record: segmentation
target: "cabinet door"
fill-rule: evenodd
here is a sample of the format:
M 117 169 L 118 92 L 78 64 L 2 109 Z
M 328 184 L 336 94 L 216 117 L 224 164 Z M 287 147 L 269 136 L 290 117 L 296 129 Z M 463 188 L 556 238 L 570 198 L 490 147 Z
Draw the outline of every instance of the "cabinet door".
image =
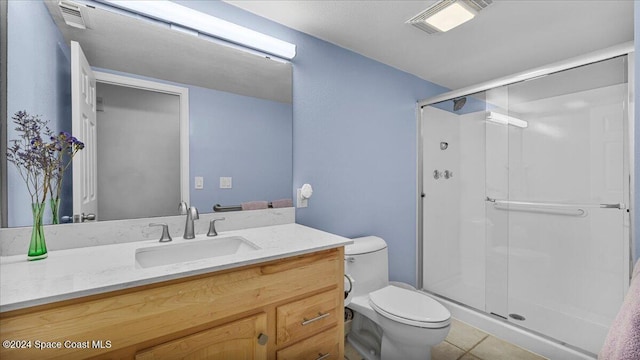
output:
M 258 338 L 261 333 L 266 333 L 266 314 L 262 313 L 257 315 L 236 321 L 152 347 L 136 354 L 135 360 L 183 359 L 196 360 L 204 359 L 209 360 L 225 360 L 229 359 L 248 360 L 267 360 L 267 346 L 258 344 Z

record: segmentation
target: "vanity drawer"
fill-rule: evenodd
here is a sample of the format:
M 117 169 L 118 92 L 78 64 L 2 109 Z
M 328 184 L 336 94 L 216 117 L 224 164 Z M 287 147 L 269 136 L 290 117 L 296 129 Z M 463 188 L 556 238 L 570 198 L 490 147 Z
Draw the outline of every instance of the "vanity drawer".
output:
M 334 327 L 319 334 L 278 351 L 277 352 L 277 360 L 340 360 L 339 353 L 339 342 L 337 338 L 337 328 Z
M 280 345 L 287 343 L 296 341 L 312 335 L 329 326 L 335 325 L 338 321 L 338 311 L 340 309 L 339 302 L 339 296 L 336 291 L 328 291 L 277 307 L 276 313 L 277 317 L 276 321 L 277 331 L 277 344 Z

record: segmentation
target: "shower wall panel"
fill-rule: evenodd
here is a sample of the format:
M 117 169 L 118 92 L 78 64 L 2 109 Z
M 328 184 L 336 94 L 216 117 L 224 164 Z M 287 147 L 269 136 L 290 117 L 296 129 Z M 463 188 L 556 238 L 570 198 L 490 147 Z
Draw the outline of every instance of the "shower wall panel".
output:
M 424 144 L 423 186 L 426 200 L 423 212 L 423 221 L 424 231 L 430 235 L 425 238 L 424 267 L 423 281 L 444 296 L 480 309 L 484 309 L 485 285 L 484 229 L 485 225 L 484 204 L 484 136 L 484 111 L 459 115 L 445 110 L 434 108 L 426 108 L 422 111 L 429 112 L 431 120 L 422 127 Z M 443 151 L 439 145 L 443 142 L 447 143 L 447 148 Z M 444 176 L 444 171 L 449 171 L 451 175 L 448 179 Z M 433 177 L 435 170 L 439 172 L 438 178 Z

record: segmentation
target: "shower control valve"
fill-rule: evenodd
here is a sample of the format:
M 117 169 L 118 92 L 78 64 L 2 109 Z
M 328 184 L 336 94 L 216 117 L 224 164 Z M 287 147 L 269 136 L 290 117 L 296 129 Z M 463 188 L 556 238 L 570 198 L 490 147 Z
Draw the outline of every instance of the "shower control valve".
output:
M 443 176 L 445 179 L 449 179 L 449 178 L 453 177 L 453 172 L 448 170 L 444 170 L 443 175 Z
M 439 170 L 435 170 L 434 169 L 433 174 L 434 179 L 439 180 L 442 175 L 442 174 Z

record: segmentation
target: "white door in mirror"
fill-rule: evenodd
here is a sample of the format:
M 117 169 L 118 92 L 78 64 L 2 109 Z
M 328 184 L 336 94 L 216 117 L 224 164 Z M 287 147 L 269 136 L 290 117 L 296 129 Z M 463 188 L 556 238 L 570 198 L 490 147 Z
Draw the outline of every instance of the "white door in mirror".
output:
M 312 186 L 309 184 L 304 184 L 301 188 L 297 189 L 297 206 L 298 208 L 307 207 L 308 205 L 308 199 L 312 196 L 313 192 Z
M 98 216 L 97 195 L 97 133 L 96 94 L 96 80 L 95 75 L 78 42 L 71 41 L 71 77 L 72 135 L 82 140 L 85 145 L 84 150 L 74 157 L 72 171 L 73 183 L 80 186 L 73 186 L 73 214 L 79 221 L 92 220 L 97 220 Z M 92 219 L 85 217 L 84 213 L 95 214 Z

